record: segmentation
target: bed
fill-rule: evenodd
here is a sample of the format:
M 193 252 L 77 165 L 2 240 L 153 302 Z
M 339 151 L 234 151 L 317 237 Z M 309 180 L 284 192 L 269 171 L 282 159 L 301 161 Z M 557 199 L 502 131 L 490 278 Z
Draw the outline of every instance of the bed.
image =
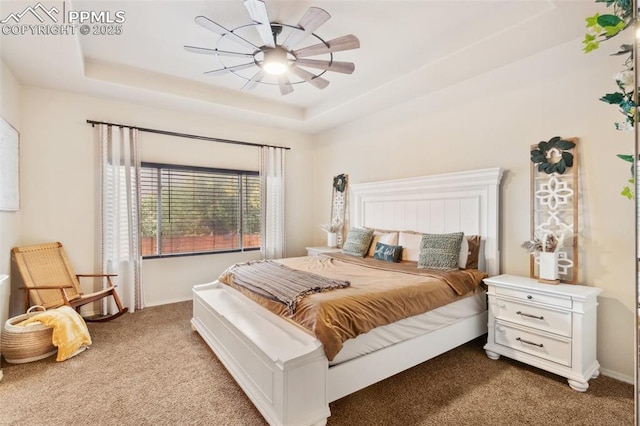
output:
M 482 335 L 487 331 L 486 299 L 483 292 L 478 291 L 453 303 L 370 331 L 346 342 L 335 356 L 328 357 L 323 344 L 303 328 L 276 315 L 230 286 L 217 281 L 193 287 L 193 327 L 203 338 L 270 425 L 323 425 L 330 415 L 329 403 L 432 358 Z M 502 169 L 493 168 L 428 176 L 351 185 L 351 226 L 393 230 L 410 230 L 427 233 L 463 232 L 467 235 L 480 235 L 479 268 L 491 276 L 499 273 L 499 198 Z M 396 327 L 403 338 L 387 339 L 390 327 Z M 302 258 L 296 262 L 312 263 L 324 260 Z

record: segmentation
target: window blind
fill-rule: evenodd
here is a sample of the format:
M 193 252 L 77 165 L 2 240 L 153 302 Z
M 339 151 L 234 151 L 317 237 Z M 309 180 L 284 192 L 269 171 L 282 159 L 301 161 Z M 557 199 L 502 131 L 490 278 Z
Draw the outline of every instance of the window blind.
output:
M 141 211 L 143 242 L 142 253 L 145 257 L 184 254 L 190 254 L 226 251 L 235 251 L 260 248 L 260 185 L 258 172 L 199 168 L 183 166 L 143 163 L 141 170 Z

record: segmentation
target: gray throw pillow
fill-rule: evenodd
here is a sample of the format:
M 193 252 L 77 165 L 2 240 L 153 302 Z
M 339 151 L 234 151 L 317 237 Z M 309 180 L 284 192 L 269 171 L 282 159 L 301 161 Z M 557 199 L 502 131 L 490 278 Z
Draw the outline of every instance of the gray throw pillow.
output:
M 418 263 L 418 268 L 442 270 L 456 270 L 460 267 L 458 266 L 462 239 L 464 236 L 464 232 L 458 232 L 446 234 L 423 234 L 420 246 L 420 253 Z
M 374 229 L 369 229 L 351 228 L 348 233 L 346 240 L 343 245 L 342 252 L 343 253 L 356 256 L 363 257 L 367 254 L 370 245 L 373 237 Z

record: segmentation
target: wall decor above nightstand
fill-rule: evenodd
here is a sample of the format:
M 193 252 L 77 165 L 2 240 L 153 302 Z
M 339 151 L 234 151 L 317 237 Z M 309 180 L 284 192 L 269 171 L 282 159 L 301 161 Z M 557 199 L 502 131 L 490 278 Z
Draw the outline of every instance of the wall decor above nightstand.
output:
M 336 236 L 336 246 L 341 247 L 345 240 L 346 218 L 348 189 L 348 175 L 343 173 L 333 177 L 332 194 L 331 219 L 331 224 L 337 224 L 337 229 L 335 230 Z
M 578 139 L 555 136 L 547 142 L 543 141 L 531 146 L 531 227 L 532 237 L 530 242 L 543 242 L 540 250 L 529 250 L 531 254 L 530 276 L 548 283 L 556 282 L 575 283 L 578 279 Z M 553 251 L 548 248 L 548 241 L 554 241 Z M 540 255 L 549 251 L 554 253 L 552 257 Z M 544 261 L 553 260 L 553 264 L 546 267 Z
M 594 287 L 564 284 L 552 285 L 540 283 L 534 279 L 510 275 L 500 275 L 483 280 L 488 286 L 489 307 L 488 340 L 484 348 L 488 357 L 495 360 L 503 355 L 567 378 L 570 388 L 584 393 L 589 387 L 588 380 L 598 377 L 600 365 L 596 359 L 597 297 L 601 290 Z
M 578 179 L 578 138 L 561 138 L 556 136 L 547 141 L 543 141 L 531 146 L 531 225 L 532 238 L 530 242 L 542 242 L 541 250 L 531 250 L 530 276 L 549 283 L 554 282 L 576 283 L 578 279 Z M 548 246 L 548 241 L 554 241 L 552 251 Z M 554 252 L 552 256 L 540 255 L 549 251 Z M 545 262 L 550 260 L 554 263 L 545 267 Z

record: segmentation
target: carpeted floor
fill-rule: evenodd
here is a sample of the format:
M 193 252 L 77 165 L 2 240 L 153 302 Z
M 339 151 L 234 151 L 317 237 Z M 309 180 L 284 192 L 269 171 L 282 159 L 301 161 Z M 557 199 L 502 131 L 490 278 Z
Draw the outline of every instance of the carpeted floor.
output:
M 266 425 L 264 420 L 197 333 L 190 328 L 191 302 L 184 302 L 145 309 L 104 324 L 89 323 L 94 346 L 78 356 L 62 363 L 55 363 L 55 357 L 27 364 L 2 364 L 4 377 L 0 384 L 0 425 Z M 393 377 L 332 403 L 329 425 L 634 425 L 634 386 L 602 376 L 592 380 L 586 393 L 575 392 L 568 387 L 565 379 L 505 358 L 495 361 L 489 360 L 482 349 L 483 341 L 478 339 Z

